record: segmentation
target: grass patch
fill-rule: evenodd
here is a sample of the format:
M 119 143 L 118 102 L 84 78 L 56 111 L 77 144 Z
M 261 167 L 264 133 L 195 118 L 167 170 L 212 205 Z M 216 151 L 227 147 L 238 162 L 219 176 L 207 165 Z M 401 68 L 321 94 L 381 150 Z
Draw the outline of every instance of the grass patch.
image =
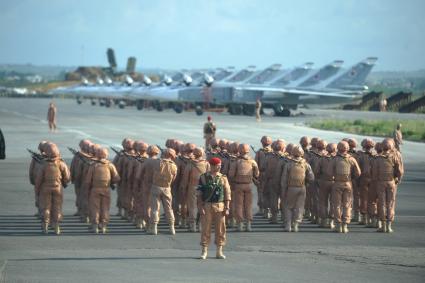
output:
M 359 119 L 354 121 L 348 120 L 326 120 L 308 123 L 308 126 L 319 129 L 328 130 L 339 131 L 356 134 L 363 135 L 386 137 L 392 137 L 394 129 L 398 123 L 402 123 L 402 127 L 403 139 L 412 141 L 425 142 L 425 121 L 417 120 L 405 120 L 401 121 L 393 120 L 363 120 Z

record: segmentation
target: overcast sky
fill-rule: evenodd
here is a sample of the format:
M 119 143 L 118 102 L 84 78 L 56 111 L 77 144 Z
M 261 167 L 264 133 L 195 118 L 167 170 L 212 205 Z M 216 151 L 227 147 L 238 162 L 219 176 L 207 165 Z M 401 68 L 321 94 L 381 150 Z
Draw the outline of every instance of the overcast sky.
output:
M 125 67 L 127 56 L 137 56 L 137 67 L 154 67 L 171 69 L 234 66 L 241 67 L 252 65 L 263 67 L 279 62 L 285 67 L 292 67 L 308 61 L 316 62 L 316 67 L 337 59 L 344 59 L 346 67 L 369 56 L 380 57 L 376 70 L 410 70 L 425 69 L 425 0 L 334 0 L 312 1 L 255 0 L 225 0 L 221 1 L 207 0 L 121 0 L 117 1 L 91 0 L 0 0 L 0 63 L 30 63 L 40 65 L 107 65 L 106 52 L 107 47 L 114 47 L 119 67 Z

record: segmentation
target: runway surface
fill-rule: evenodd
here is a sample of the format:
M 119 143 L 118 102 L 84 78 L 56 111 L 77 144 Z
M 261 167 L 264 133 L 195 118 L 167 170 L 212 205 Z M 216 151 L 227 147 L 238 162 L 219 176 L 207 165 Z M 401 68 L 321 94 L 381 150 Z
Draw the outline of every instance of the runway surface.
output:
M 26 148 L 35 150 L 39 141 L 47 139 L 57 143 L 68 165 L 72 155 L 65 147 L 70 146 L 76 148 L 81 138 L 88 138 L 105 146 L 119 146 L 124 137 L 143 140 L 151 144 L 164 144 L 166 138 L 175 138 L 203 145 L 202 127 L 207 115 L 199 117 L 192 112 L 177 114 L 173 111 L 137 111 L 134 107 L 126 109 L 107 108 L 85 104 L 78 106 L 74 100 L 57 99 L 59 131 L 49 134 L 46 118 L 49 99 L 24 99 L 0 98 L 0 125 L 7 143 L 7 159 L 0 161 L 0 282 L 146 282 L 154 280 L 161 282 L 260 282 L 326 281 L 333 282 L 422 282 L 425 275 L 425 173 L 425 143 L 406 142 L 402 149 L 407 173 L 398 191 L 397 213 L 394 234 L 381 234 L 372 229 L 353 224 L 348 235 L 332 233 L 307 222 L 302 225 L 299 233 L 284 233 L 281 224 L 272 225 L 259 216 L 255 217 L 252 233 L 228 232 L 228 242 L 225 248 L 226 260 L 215 260 L 215 245 L 210 246 L 209 260 L 198 261 L 200 235 L 179 229 L 174 237 L 169 235 L 164 220 L 160 226 L 160 234 L 156 236 L 146 235 L 127 222 L 114 216 L 111 221 L 109 235 L 91 235 L 86 226 L 73 216 L 75 196 L 72 185 L 65 189 L 63 235 L 41 235 L 39 222 L 33 215 L 35 211 L 33 192 L 28 180 L 29 155 Z M 253 117 L 233 116 L 223 113 L 210 113 L 218 128 L 218 136 L 251 144 L 258 148 L 261 135 L 268 135 L 295 143 L 304 135 L 321 137 L 332 143 L 351 134 L 310 129 L 303 122 L 320 119 L 424 119 L 424 115 L 326 110 L 303 110 L 305 116 L 282 118 L 265 116 L 260 124 Z M 111 215 L 117 211 L 112 204 Z M 353 135 L 360 141 L 363 137 Z

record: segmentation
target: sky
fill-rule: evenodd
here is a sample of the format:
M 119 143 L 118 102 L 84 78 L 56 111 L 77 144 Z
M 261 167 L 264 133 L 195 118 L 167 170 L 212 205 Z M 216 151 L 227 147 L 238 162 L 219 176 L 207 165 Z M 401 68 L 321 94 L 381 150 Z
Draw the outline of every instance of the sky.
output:
M 425 1 L 421 0 L 299 0 L 295 1 L 271 0 L 123 0 L 116 1 L 96 0 L 0 0 L 0 64 L 11 63 L 21 64 L 74 66 L 81 65 L 107 66 L 106 49 L 111 47 L 115 50 L 118 66 L 125 69 L 127 57 L 136 56 L 138 68 L 159 68 L 170 69 L 193 68 L 208 68 L 232 66 L 240 68 L 255 64 L 259 69 L 277 63 L 289 68 L 311 61 L 318 67 L 337 59 L 343 59 L 348 67 L 369 56 L 379 57 L 375 70 L 412 70 L 425 69 Z

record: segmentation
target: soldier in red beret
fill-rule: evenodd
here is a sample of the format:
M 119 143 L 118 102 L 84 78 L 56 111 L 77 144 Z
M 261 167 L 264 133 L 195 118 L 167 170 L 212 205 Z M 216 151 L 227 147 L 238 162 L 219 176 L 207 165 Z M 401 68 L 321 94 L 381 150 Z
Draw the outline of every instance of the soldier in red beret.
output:
M 201 216 L 201 242 L 202 250 L 201 259 L 206 259 L 208 246 L 210 242 L 211 232 L 211 226 L 214 222 L 215 234 L 215 242 L 217 249 L 216 258 L 221 259 L 225 259 L 222 249 L 226 242 L 226 229 L 225 218 L 229 213 L 229 208 L 231 196 L 230 186 L 226 176 L 220 173 L 221 165 L 221 160 L 216 157 L 210 159 L 210 171 L 205 173 L 200 176 L 197 197 L 197 202 L 198 210 Z

